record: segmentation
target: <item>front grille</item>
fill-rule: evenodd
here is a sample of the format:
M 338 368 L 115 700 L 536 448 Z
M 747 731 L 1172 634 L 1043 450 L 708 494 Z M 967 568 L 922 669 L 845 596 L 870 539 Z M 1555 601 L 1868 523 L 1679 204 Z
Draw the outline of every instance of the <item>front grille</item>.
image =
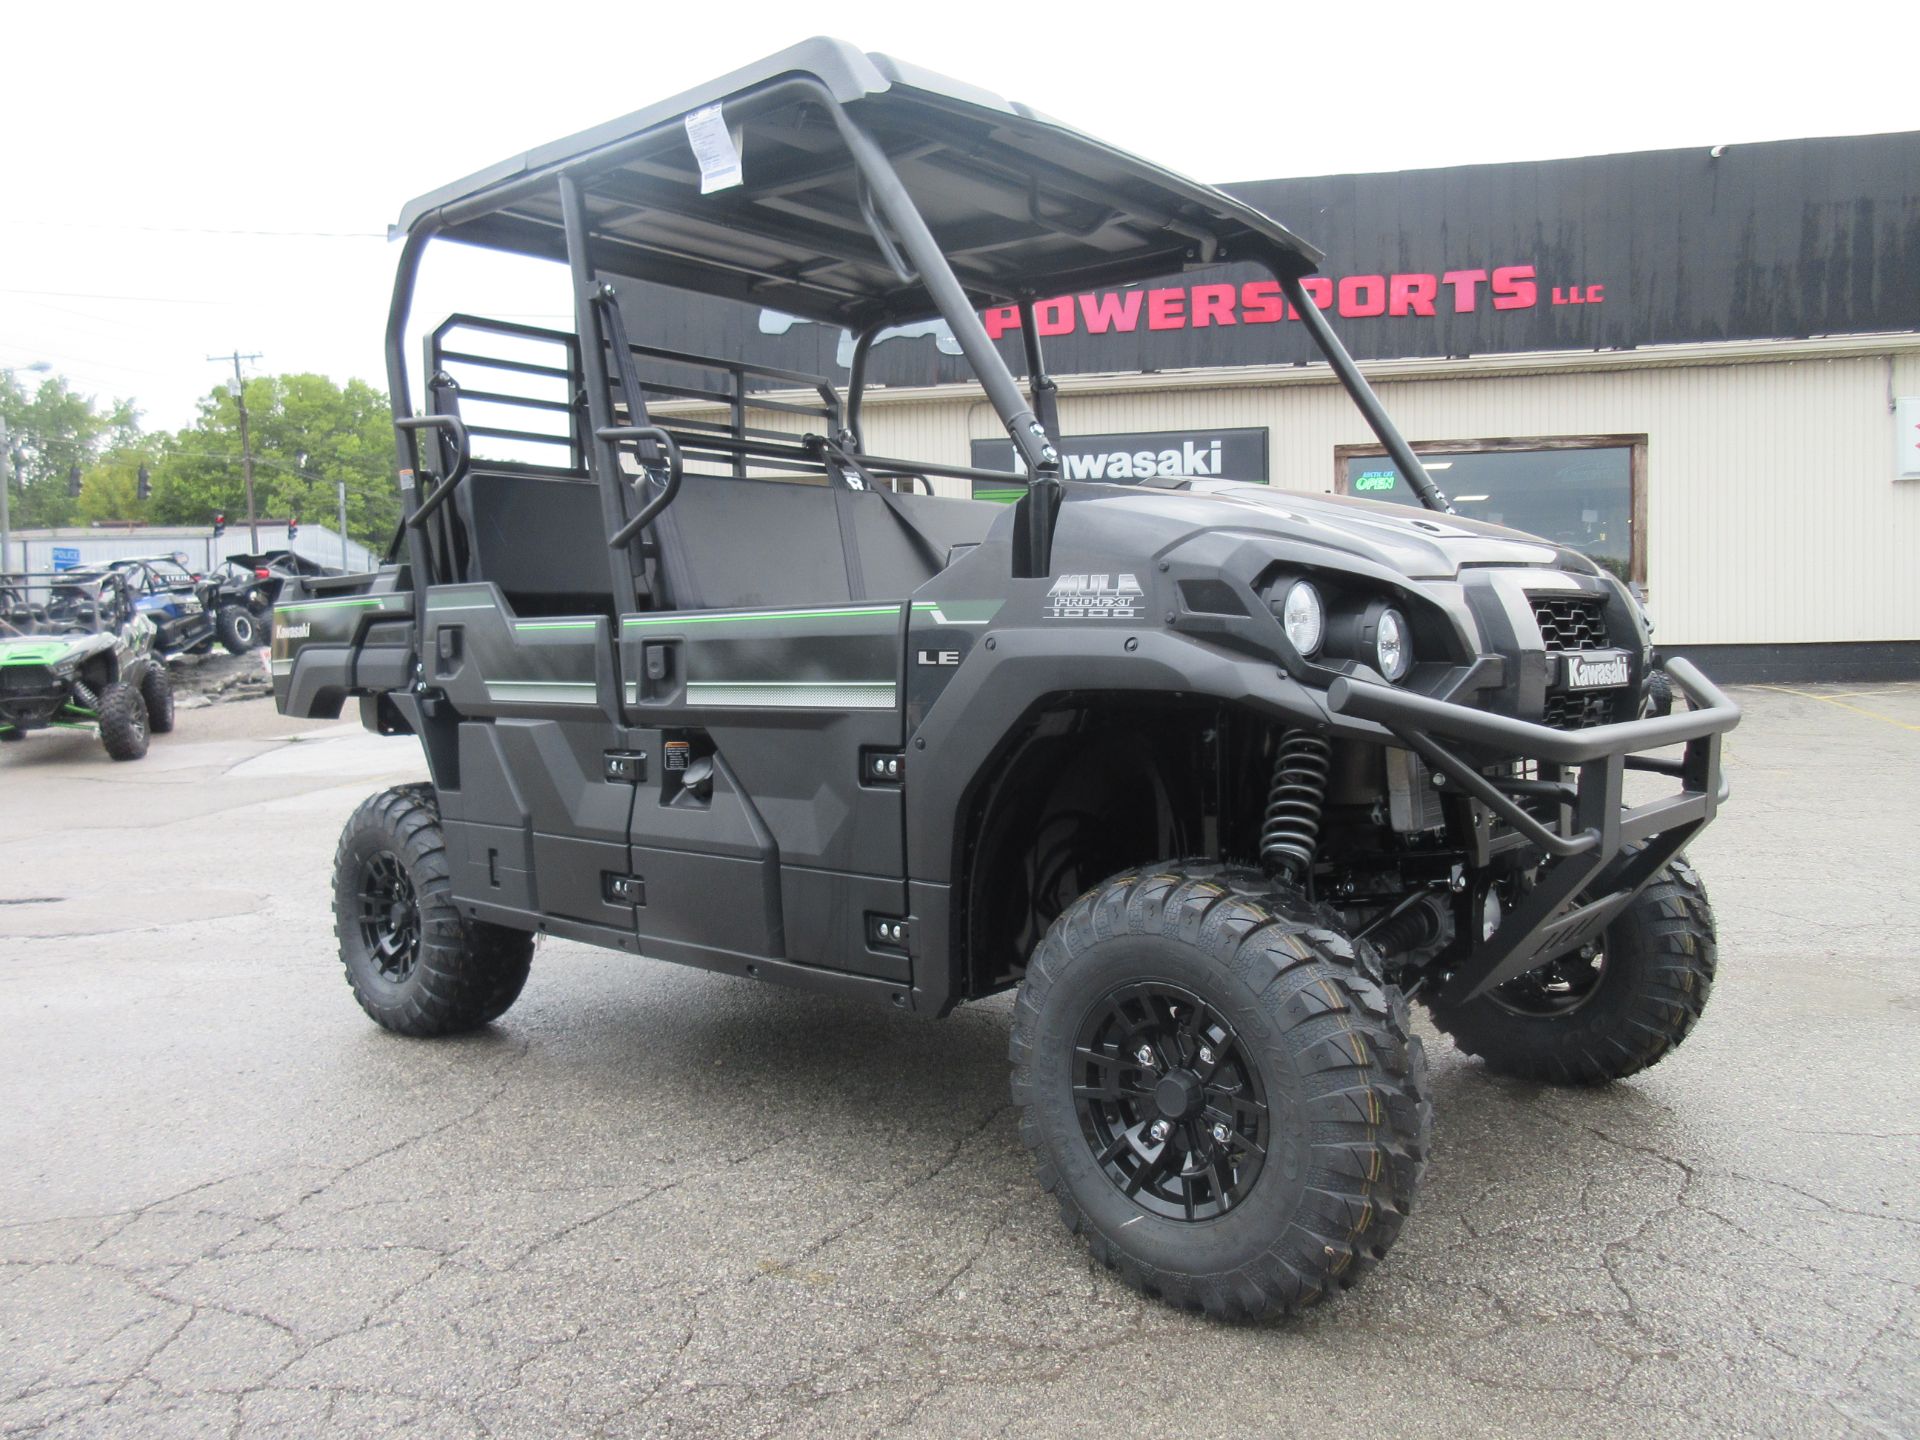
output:
M 0 693 L 19 694 L 34 694 L 53 689 L 53 675 L 46 666 L 27 664 L 15 664 L 0 668 Z
M 1630 692 L 1616 690 L 1599 692 L 1554 694 L 1547 697 L 1543 723 L 1553 728 L 1564 730 L 1581 730 L 1611 723 L 1618 718 L 1628 718 L 1615 713 L 1623 696 Z
M 1543 595 L 1529 595 L 1545 648 L 1549 651 L 1586 651 L 1610 648 L 1602 600 L 1585 596 Z

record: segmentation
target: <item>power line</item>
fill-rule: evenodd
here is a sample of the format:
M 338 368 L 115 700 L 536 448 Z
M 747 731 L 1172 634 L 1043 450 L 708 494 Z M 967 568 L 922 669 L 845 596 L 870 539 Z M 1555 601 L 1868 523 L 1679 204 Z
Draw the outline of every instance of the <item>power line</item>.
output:
M 230 306 L 244 303 L 240 301 L 213 300 L 201 297 L 162 297 L 9 287 L 0 287 L 0 294 L 135 302 L 211 306 Z
M 13 219 L 0 222 L 11 226 L 50 229 L 84 229 L 90 232 L 115 231 L 162 234 L 205 235 L 272 238 L 376 239 L 384 241 L 389 238 L 386 231 L 342 232 L 318 230 L 287 230 L 184 226 L 160 226 L 129 224 L 77 224 L 66 222 L 23 219 Z

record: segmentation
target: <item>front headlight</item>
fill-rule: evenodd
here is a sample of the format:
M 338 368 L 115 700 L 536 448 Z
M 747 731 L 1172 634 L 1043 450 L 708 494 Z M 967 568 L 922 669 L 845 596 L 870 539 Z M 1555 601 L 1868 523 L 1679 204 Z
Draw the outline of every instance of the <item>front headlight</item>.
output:
M 1325 609 L 1318 591 L 1309 581 L 1299 580 L 1289 588 L 1284 598 L 1281 617 L 1285 634 L 1297 653 L 1303 657 L 1311 656 L 1320 648 L 1325 628 Z
M 1388 608 L 1381 612 L 1375 625 L 1374 648 L 1376 667 L 1384 677 L 1393 682 L 1398 682 L 1405 677 L 1412 664 L 1412 646 L 1410 630 L 1404 617 L 1396 609 Z

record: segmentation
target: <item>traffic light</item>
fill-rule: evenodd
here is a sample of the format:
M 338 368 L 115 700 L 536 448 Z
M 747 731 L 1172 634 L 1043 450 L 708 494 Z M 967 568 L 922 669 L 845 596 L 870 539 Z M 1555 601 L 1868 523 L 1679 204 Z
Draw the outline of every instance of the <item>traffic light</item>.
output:
M 82 474 L 81 469 L 77 463 L 71 466 L 68 477 L 68 494 L 70 498 L 76 498 L 80 496 L 82 487 Z
M 137 500 L 144 502 L 150 500 L 152 491 L 150 471 L 146 464 L 141 464 L 137 472 Z
M 298 517 L 294 516 L 289 521 L 287 529 L 287 540 L 290 547 L 297 538 L 299 525 Z
M 213 538 L 218 539 L 223 537 L 226 527 L 226 518 L 224 513 L 216 512 L 213 518 Z

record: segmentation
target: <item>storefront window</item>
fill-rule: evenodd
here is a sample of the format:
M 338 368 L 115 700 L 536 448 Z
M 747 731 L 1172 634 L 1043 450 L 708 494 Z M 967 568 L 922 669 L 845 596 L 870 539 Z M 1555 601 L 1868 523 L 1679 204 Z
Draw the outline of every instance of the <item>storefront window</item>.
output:
M 1610 437 L 1602 440 L 1554 439 L 1416 445 L 1415 450 L 1460 514 L 1529 533 L 1582 552 L 1624 580 L 1645 577 L 1635 522 L 1638 475 L 1645 444 L 1636 437 Z M 1371 447 L 1343 447 L 1339 453 L 1341 490 L 1357 497 L 1417 505 L 1419 501 L 1389 458 Z

